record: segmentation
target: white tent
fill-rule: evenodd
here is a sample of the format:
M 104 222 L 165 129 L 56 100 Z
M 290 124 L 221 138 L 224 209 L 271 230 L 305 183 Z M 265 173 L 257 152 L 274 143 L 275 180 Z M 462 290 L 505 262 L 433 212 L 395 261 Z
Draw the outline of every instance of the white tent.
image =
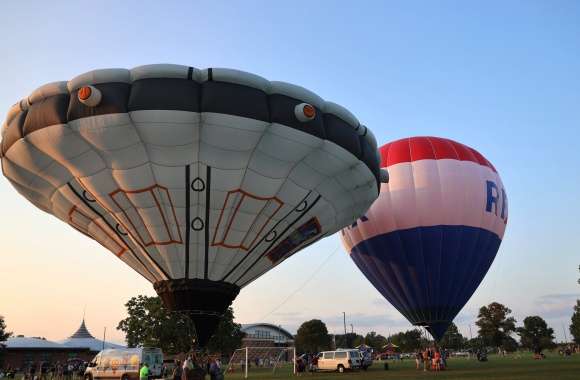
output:
M 90 333 L 86 327 L 84 318 L 81 325 L 78 329 L 73 335 L 59 343 L 67 347 L 82 348 L 88 348 L 92 351 L 100 351 L 104 348 L 124 348 L 124 346 L 117 344 L 109 342 L 105 342 L 104 345 L 102 340 L 97 339 Z

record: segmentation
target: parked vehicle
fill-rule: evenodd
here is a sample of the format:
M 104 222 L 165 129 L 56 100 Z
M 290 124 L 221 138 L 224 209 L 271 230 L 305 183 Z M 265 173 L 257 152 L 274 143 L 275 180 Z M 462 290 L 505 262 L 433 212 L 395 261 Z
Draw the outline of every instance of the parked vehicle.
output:
M 160 378 L 162 369 L 163 359 L 163 355 L 161 349 L 157 348 L 129 348 L 125 349 L 107 349 L 102 351 L 93 358 L 88 364 L 84 374 L 84 380 L 110 379 L 131 380 L 139 380 L 139 370 L 144 363 L 147 363 L 149 370 L 149 379 L 155 379 Z
M 360 367 L 361 363 L 361 358 L 359 350 L 353 350 L 348 350 L 326 351 L 318 354 L 318 366 L 319 370 L 330 370 L 342 373 L 346 370 L 352 370 Z

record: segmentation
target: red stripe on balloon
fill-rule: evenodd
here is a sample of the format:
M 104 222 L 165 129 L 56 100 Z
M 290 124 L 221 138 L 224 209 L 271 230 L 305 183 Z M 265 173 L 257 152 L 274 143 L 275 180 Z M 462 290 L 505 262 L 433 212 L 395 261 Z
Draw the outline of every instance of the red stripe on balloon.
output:
M 474 149 L 452 140 L 438 137 L 419 136 L 397 140 L 384 145 L 379 149 L 381 156 L 381 167 L 388 167 L 399 163 L 416 161 L 428 159 L 450 159 L 473 162 L 490 168 L 492 171 L 497 172 L 494 167 L 484 156 Z

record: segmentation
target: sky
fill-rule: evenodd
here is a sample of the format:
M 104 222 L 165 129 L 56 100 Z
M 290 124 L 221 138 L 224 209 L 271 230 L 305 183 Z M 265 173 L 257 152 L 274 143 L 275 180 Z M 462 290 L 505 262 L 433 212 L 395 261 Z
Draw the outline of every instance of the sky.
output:
M 152 1 L 50 2 L 0 2 L 0 48 L 0 120 L 11 105 L 44 83 L 71 78 L 92 69 L 115 67 L 129 68 L 150 63 L 173 63 L 199 67 L 227 67 L 251 72 L 267 78 L 299 84 L 334 102 L 344 105 L 374 132 L 380 144 L 408 136 L 431 135 L 454 139 L 481 151 L 498 169 L 510 199 L 510 217 L 503 243 L 488 275 L 454 322 L 467 337 L 480 307 L 496 300 L 510 307 L 519 323 L 528 315 L 542 315 L 554 329 L 558 340 L 564 339 L 576 299 L 580 297 L 578 266 L 580 262 L 580 168 L 580 3 L 573 1 L 500 1 L 478 2 L 450 1 L 386 1 L 344 2 L 332 1 L 156 2 Z M 4 315 L 10 332 L 55 340 L 64 339 L 76 330 L 85 312 L 88 328 L 99 337 L 107 327 L 107 339 L 123 342 L 123 334 L 115 328 L 125 316 L 125 301 L 138 294 L 155 295 L 151 285 L 95 242 L 32 206 L 0 175 L 0 315 Z M 342 312 L 355 332 L 364 333 L 373 330 L 386 335 L 411 328 L 410 324 L 372 287 L 343 250 L 336 234 L 308 247 L 242 290 L 233 306 L 238 323 L 271 322 L 294 332 L 302 322 L 314 318 L 323 319 L 332 334 L 342 332 Z

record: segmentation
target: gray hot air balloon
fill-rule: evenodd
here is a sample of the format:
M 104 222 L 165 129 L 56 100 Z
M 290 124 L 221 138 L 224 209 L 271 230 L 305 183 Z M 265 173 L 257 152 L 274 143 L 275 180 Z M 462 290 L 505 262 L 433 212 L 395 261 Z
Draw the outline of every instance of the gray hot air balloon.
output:
M 343 107 L 326 101 L 304 88 L 281 82 L 271 82 L 252 74 L 230 69 L 200 69 L 177 65 L 145 65 L 132 69 L 107 69 L 88 72 L 67 82 L 56 82 L 42 86 L 10 109 L 2 130 L 1 158 L 3 174 L 21 194 L 39 208 L 55 216 L 101 244 L 153 284 L 168 309 L 187 312 L 195 322 L 199 345 L 205 345 L 216 327 L 220 317 L 243 287 L 299 250 L 353 222 L 366 211 L 377 197 L 380 181 L 387 177 L 380 170 L 376 142 L 371 132 Z

